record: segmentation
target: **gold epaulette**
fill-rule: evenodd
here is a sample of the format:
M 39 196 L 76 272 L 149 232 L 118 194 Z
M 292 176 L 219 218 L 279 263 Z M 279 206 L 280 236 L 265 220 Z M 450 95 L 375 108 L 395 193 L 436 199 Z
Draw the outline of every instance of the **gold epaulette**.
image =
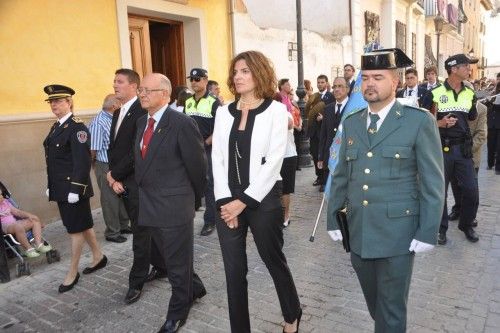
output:
M 83 123 L 83 119 L 82 121 L 79 117 L 72 117 L 72 120 L 76 123 Z

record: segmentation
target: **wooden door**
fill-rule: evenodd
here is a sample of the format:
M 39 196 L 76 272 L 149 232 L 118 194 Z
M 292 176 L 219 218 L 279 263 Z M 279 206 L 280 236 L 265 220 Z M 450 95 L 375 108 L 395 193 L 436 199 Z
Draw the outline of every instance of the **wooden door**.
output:
M 173 87 L 180 85 L 184 85 L 186 81 L 185 76 L 184 51 L 182 27 L 181 23 L 155 23 L 151 22 L 150 28 L 152 64 L 153 71 L 166 75 L 170 80 Z
M 139 74 L 141 78 L 145 75 L 152 72 L 151 51 L 149 28 L 149 22 L 147 19 L 129 16 L 129 33 L 131 52 L 132 64 L 132 68 Z

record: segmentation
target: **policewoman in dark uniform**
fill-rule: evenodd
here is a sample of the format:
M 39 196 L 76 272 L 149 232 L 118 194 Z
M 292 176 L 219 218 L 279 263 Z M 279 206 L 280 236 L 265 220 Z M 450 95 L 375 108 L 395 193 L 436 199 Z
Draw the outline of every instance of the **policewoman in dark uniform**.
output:
M 478 63 L 478 59 L 473 59 L 464 54 L 457 54 L 448 58 L 445 62 L 445 66 L 448 76 L 444 83 L 431 91 L 433 100 L 431 111 L 436 115 L 441 141 L 444 160 L 446 187 L 445 202 L 439 233 L 438 243 L 443 246 L 447 241 L 446 233 L 449 219 L 446 202 L 448 183 L 455 178 L 462 191 L 461 206 L 458 227 L 470 242 L 476 242 L 480 239 L 473 228 L 473 223 L 476 216 L 479 198 L 478 189 L 472 156 L 472 137 L 468 122 L 477 119 L 476 98 L 473 90 L 464 85 L 463 81 L 470 77 L 470 64 Z
M 51 110 L 58 119 L 54 124 L 44 142 L 48 180 L 47 193 L 49 200 L 57 202 L 61 218 L 71 239 L 72 253 L 70 268 L 63 283 L 59 287 L 59 292 L 61 293 L 71 290 L 79 280 L 78 266 L 84 242 L 88 244 L 92 250 L 93 260 L 92 266 L 85 268 L 82 274 L 89 274 L 107 265 L 107 258 L 102 252 L 97 242 L 94 230 L 89 199 L 93 194 L 90 178 L 91 159 L 90 154 L 90 137 L 88 129 L 79 118 L 72 116 L 73 102 L 72 97 L 75 93 L 74 89 L 61 85 L 49 85 L 44 88 Z

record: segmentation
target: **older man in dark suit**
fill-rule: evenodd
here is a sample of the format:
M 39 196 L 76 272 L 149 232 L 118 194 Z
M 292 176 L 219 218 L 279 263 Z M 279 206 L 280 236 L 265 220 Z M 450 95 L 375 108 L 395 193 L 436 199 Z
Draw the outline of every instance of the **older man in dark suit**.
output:
M 200 280 L 195 278 L 195 285 L 193 285 L 193 221 L 195 214 L 195 198 L 201 196 L 205 190 L 207 164 L 202 137 L 194 120 L 183 114 L 168 108 L 171 91 L 170 80 L 162 74 L 154 73 L 144 77 L 138 92 L 142 107 L 148 111 L 148 115 L 139 119 L 134 147 L 135 177 L 139 190 L 139 203 L 140 207 L 138 220 L 139 226 L 150 228 L 153 239 L 161 246 L 160 251 L 164 259 L 168 278 L 172 286 L 172 294 L 169 304 L 167 319 L 159 332 L 176 332 L 185 322 L 193 300 L 204 296 L 206 292 Z
M 350 89 L 346 79 L 343 77 L 337 77 L 333 83 L 333 92 L 336 103 L 331 103 L 325 107 L 324 114 L 319 137 L 318 162 L 318 168 L 323 169 L 322 178 L 322 182 L 320 188 L 320 192 L 323 192 L 329 174 L 328 163 L 330 155 L 330 147 L 336 134 L 338 127 L 340 124 L 343 112 L 349 98 L 348 93 Z
M 109 184 L 118 195 L 122 198 L 131 222 L 131 230 L 124 229 L 120 232 L 124 234 L 132 232 L 133 236 L 133 262 L 129 276 L 129 288 L 125 297 L 125 303 L 131 304 L 140 298 L 144 283 L 149 279 L 160 276 L 159 271 L 164 272 L 159 266 L 160 256 L 155 246 L 151 247 L 151 236 L 146 228 L 140 227 L 137 223 L 139 206 L 138 189 L 134 177 L 134 162 L 132 153 L 137 120 L 147 113 L 141 106 L 137 96 L 137 89 L 140 83 L 140 77 L 136 72 L 130 69 L 120 69 L 115 72 L 113 87 L 116 96 L 122 104 L 121 109 L 114 112 L 110 131 L 110 142 L 108 151 L 109 167 L 107 178 Z M 105 237 L 108 241 L 121 243 L 127 240 L 124 236 L 120 235 L 114 237 Z M 151 261 L 153 265 L 152 274 L 148 275 Z

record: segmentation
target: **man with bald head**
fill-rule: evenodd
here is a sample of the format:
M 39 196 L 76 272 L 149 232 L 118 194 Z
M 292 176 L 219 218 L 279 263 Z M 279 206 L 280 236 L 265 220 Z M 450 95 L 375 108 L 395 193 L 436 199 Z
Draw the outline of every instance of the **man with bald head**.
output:
M 176 332 L 185 322 L 194 299 L 203 297 L 206 292 L 197 276 L 193 286 L 193 221 L 195 214 L 195 198 L 203 195 L 206 183 L 207 164 L 202 137 L 194 120 L 187 116 L 168 107 L 171 91 L 171 84 L 168 78 L 161 74 L 153 73 L 144 77 L 137 91 L 142 108 L 147 109 L 147 114 L 137 121 L 137 132 L 134 146 L 135 178 L 139 188 L 139 208 L 138 224 L 150 229 L 154 241 L 159 244 L 172 290 L 166 320 L 159 332 Z

